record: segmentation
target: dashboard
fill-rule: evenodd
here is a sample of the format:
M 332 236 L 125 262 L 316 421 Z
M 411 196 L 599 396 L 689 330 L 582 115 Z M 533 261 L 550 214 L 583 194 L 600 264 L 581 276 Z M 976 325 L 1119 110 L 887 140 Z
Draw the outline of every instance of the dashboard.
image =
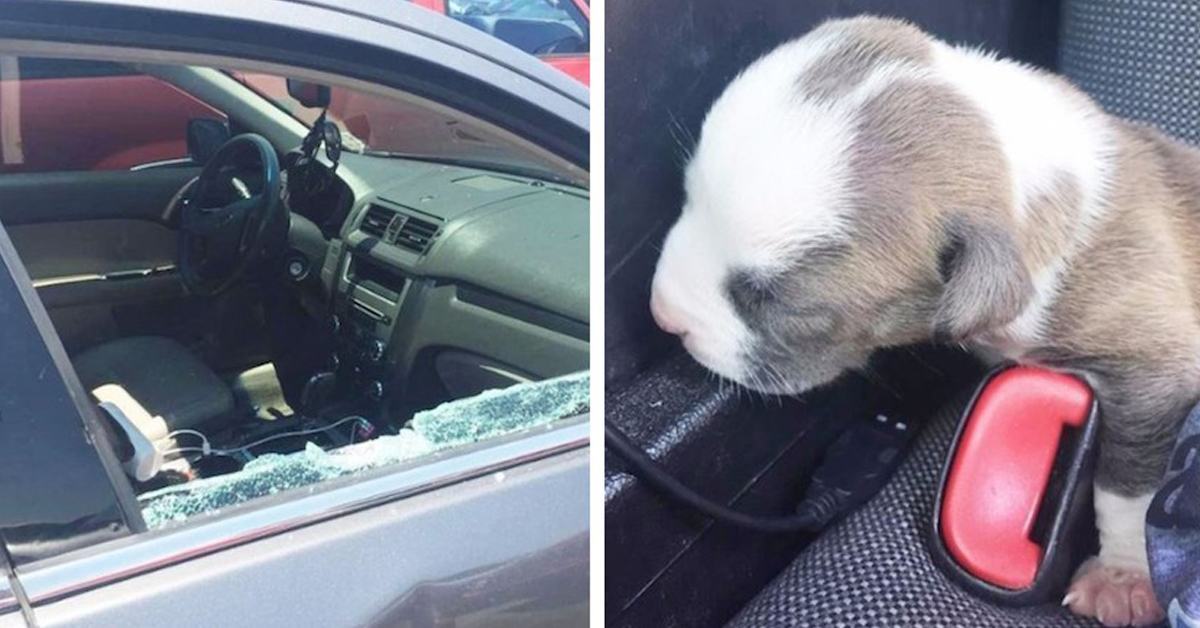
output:
M 339 371 L 357 392 L 399 412 L 514 384 L 588 369 L 588 222 L 588 190 L 512 175 L 441 164 L 347 154 L 339 168 L 336 182 L 315 194 L 290 192 L 288 202 L 293 215 L 289 253 L 304 270 L 305 283 L 319 289 L 330 304 L 337 337 Z

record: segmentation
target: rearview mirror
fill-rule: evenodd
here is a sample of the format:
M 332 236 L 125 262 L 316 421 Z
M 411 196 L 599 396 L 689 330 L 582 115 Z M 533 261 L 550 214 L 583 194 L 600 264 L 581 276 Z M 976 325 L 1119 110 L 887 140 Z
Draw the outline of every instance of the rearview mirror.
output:
M 203 165 L 209 161 L 216 153 L 230 138 L 232 134 L 228 124 L 220 120 L 208 118 L 196 118 L 188 120 L 186 140 L 188 155 L 195 163 Z
M 331 98 L 331 91 L 329 86 L 288 78 L 287 83 L 287 90 L 289 95 L 303 106 L 310 108 L 328 108 Z

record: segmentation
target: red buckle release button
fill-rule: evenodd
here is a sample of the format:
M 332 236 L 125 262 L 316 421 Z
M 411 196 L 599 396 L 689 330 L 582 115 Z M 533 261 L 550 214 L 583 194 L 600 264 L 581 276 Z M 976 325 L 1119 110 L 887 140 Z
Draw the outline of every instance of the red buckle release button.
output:
M 972 575 L 995 586 L 1016 590 L 1032 587 L 1043 555 L 1043 547 L 1030 538 L 1047 486 L 1065 426 L 1081 427 L 1090 415 L 1093 394 L 1086 384 L 1072 376 L 1036 368 L 1016 366 L 997 374 L 979 394 L 960 438 L 944 488 L 939 527 L 944 544 L 955 560 Z

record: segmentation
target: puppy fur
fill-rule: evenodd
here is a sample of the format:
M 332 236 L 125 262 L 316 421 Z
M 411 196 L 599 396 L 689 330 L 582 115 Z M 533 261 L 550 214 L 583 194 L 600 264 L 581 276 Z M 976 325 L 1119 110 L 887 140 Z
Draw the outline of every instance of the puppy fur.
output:
M 692 355 L 718 374 L 767 393 L 800 393 L 864 364 L 873 349 L 941 338 L 1021 361 L 1081 374 L 1096 388 L 1103 410 L 1097 488 L 1109 503 L 1138 504 L 1157 486 L 1182 419 L 1200 395 L 1200 280 L 1200 153 L 1151 129 L 1107 116 L 1090 98 L 1057 76 L 974 50 L 950 46 L 899 20 L 865 17 L 830 22 L 766 55 L 735 78 L 711 108 L 685 173 L 686 203 L 665 242 L 652 287 L 660 312 L 668 312 Z M 1137 540 L 1114 543 L 1109 563 L 1145 572 L 1144 548 Z M 1128 541 L 1128 514 L 1119 533 Z

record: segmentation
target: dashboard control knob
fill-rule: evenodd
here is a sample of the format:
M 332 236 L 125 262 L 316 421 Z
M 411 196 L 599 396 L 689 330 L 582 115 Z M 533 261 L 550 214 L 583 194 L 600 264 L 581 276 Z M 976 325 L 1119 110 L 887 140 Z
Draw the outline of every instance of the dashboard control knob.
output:
M 382 399 L 384 390 L 382 383 L 376 380 L 372 380 L 367 383 L 366 392 L 369 397 L 377 401 Z
M 380 362 L 384 357 L 386 350 L 386 346 L 382 341 L 375 339 L 369 342 L 366 354 L 367 359 L 371 362 Z

